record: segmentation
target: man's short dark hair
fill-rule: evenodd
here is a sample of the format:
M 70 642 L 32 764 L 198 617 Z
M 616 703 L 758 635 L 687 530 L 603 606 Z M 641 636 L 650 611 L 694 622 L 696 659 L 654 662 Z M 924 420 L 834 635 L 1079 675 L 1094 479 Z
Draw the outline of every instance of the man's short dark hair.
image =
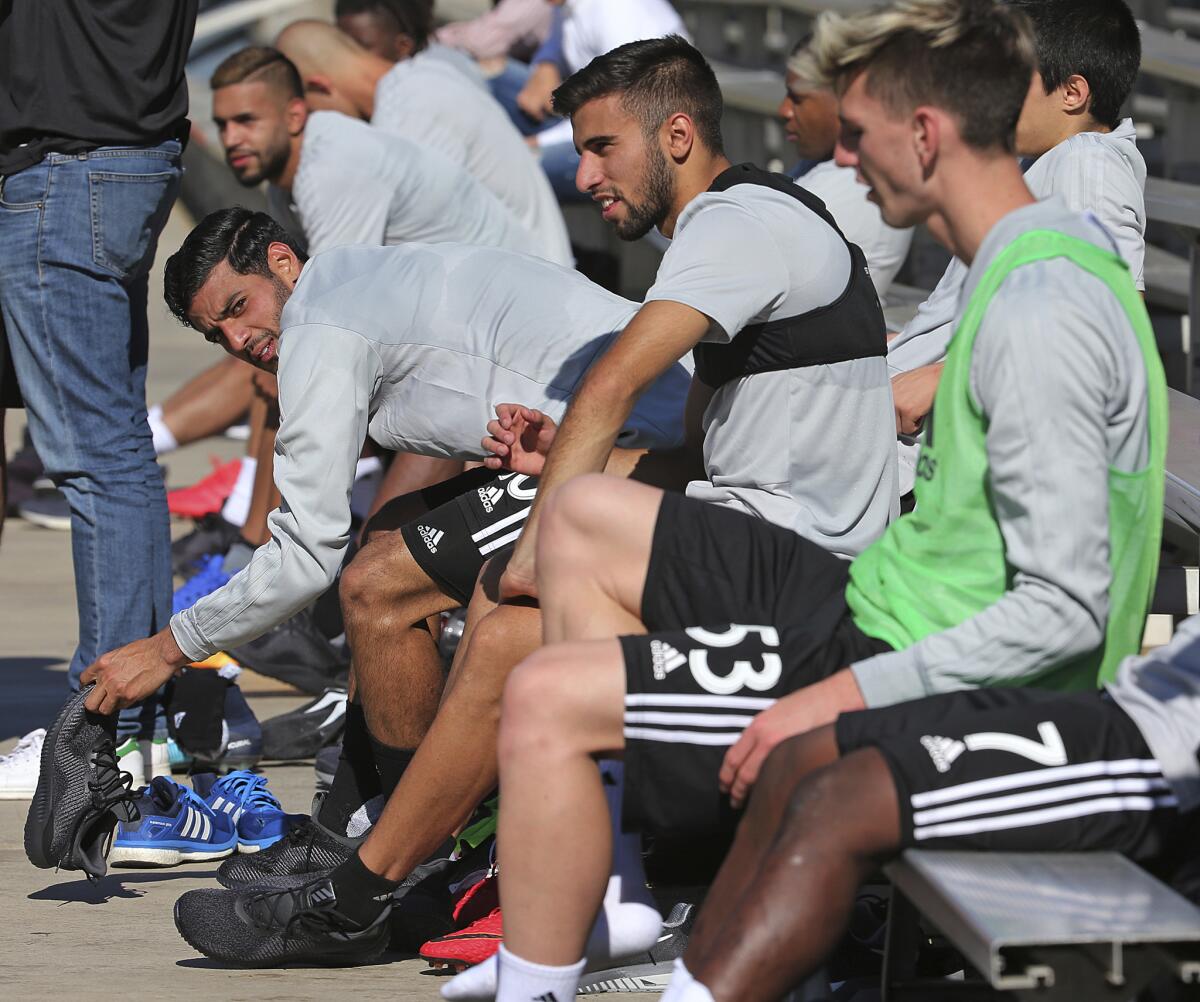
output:
M 166 261 L 163 295 L 169 309 L 182 323 L 190 325 L 188 314 L 193 300 L 212 272 L 222 262 L 226 260 L 235 273 L 271 276 L 267 252 L 271 243 L 280 242 L 291 248 L 301 262 L 307 261 L 307 255 L 294 237 L 267 214 L 238 206 L 219 210 L 209 214 L 192 230 L 178 251 Z
M 432 32 L 433 18 L 433 0 L 337 0 L 335 7 L 335 18 L 366 13 L 374 14 L 390 22 L 395 31 L 412 39 L 415 49 L 419 51 L 425 48 Z
M 210 79 L 210 87 L 213 91 L 232 85 L 249 82 L 263 81 L 278 88 L 290 98 L 304 98 L 303 82 L 295 65 L 277 49 L 265 46 L 249 46 L 234 53 L 225 59 L 217 68 Z
M 702 142 L 712 153 L 722 153 L 721 119 L 723 108 L 722 95 L 714 73 L 700 52 L 678 34 L 627 43 L 593 59 L 589 64 L 569 77 L 553 94 L 553 107 L 560 115 L 571 117 L 587 102 L 612 95 L 620 95 L 622 106 L 639 121 L 647 137 L 654 135 L 671 115 L 682 111 L 692 118 Z
M 896 0 L 894 4 L 844 16 L 827 10 L 818 19 L 812 49 L 821 72 L 838 90 L 846 88 L 858 74 L 866 72 L 866 90 L 896 115 L 907 115 L 923 103 L 938 107 L 955 116 L 963 142 L 979 150 L 1001 149 L 1013 153 L 1017 123 L 1024 105 L 1036 61 L 1032 27 L 1022 12 L 992 0 Z
M 1141 39 L 1134 16 L 1124 0 L 1008 0 L 1012 5 L 1024 11 L 1033 24 L 1040 72 L 1047 95 L 1057 90 L 1075 73 L 1087 80 L 1091 93 L 1090 114 L 1102 125 L 1113 129 L 1119 122 L 1122 107 L 1134 84 L 1141 62 Z

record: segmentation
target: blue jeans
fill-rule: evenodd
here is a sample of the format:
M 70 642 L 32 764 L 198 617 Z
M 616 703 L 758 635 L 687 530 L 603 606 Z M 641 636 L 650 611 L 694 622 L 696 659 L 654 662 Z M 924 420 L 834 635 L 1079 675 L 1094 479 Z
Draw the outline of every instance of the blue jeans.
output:
M 179 142 L 169 141 L 149 149 L 105 148 L 77 155 L 48 154 L 39 164 L 0 179 L 0 300 L 12 361 L 24 395 L 30 431 L 44 466 L 70 504 L 79 635 L 69 671 L 71 686 L 78 689 L 80 673 L 102 653 L 150 635 L 168 624 L 171 606 L 170 537 L 164 488 L 147 423 L 145 397 L 148 275 L 160 233 L 175 200 L 181 175 Z M 150 735 L 161 712 L 159 699 L 120 713 L 118 739 Z

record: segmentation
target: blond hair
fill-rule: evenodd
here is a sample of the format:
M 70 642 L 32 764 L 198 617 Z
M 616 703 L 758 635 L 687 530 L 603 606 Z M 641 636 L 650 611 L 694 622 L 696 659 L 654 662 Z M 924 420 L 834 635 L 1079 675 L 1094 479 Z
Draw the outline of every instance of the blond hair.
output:
M 890 4 L 848 16 L 826 11 L 818 17 L 810 47 L 817 73 L 834 89 L 844 88 L 860 72 L 868 71 L 867 90 L 894 113 L 903 116 L 924 103 L 938 106 L 958 117 L 963 140 L 981 149 L 999 144 L 1011 151 L 1016 124 L 1037 61 L 1031 26 L 1023 12 L 993 0 L 897 0 Z

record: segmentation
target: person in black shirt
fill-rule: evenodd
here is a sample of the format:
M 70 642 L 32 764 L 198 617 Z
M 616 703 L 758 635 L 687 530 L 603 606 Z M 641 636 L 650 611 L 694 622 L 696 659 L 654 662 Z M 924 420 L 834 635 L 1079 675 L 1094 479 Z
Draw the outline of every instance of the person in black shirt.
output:
M 78 646 L 70 666 L 71 685 L 100 653 L 154 633 L 166 624 L 172 611 L 168 519 L 163 485 L 146 420 L 145 393 L 148 274 L 160 232 L 175 200 L 181 172 L 179 160 L 189 125 L 185 65 L 199 0 L 0 0 L 0 308 L 7 347 L 0 355 L 16 373 L 37 452 L 70 506 L 79 625 Z M 153 706 L 124 710 L 117 729 L 122 747 L 155 727 Z

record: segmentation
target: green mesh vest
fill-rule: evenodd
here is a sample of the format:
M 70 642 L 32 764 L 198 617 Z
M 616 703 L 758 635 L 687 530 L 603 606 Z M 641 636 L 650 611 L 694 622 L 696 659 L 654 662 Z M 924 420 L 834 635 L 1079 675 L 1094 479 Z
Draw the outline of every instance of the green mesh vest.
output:
M 1118 299 L 1136 334 L 1147 371 L 1149 463 L 1141 472 L 1127 473 L 1108 467 L 1110 568 L 1109 615 L 1102 646 L 1087 655 L 1059 665 L 1037 679 L 1036 685 L 1056 689 L 1090 689 L 1112 679 L 1122 657 L 1138 652 L 1156 576 L 1160 545 L 1168 405 L 1164 377 L 1148 315 L 1122 260 L 1084 240 L 1040 229 L 1019 236 L 991 263 L 968 303 L 951 342 L 935 398 L 933 434 L 923 447 L 919 458 L 915 511 L 892 524 L 884 535 L 853 562 L 846 596 L 856 625 L 867 634 L 902 650 L 927 636 L 954 627 L 996 602 L 1011 587 L 1013 576 L 991 498 L 985 440 L 988 422 L 971 396 L 969 378 L 973 344 L 982 319 L 997 290 L 1012 271 L 1032 262 L 1063 256 L 1106 284 Z

